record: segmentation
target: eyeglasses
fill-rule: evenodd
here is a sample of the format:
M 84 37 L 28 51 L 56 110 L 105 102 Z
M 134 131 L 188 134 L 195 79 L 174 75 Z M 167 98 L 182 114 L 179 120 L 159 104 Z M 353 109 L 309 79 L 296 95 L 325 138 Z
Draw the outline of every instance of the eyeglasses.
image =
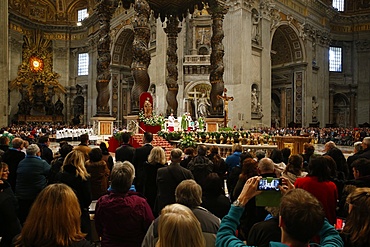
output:
M 9 173 L 9 170 L 7 169 L 2 171 L 4 172 L 2 173 Z

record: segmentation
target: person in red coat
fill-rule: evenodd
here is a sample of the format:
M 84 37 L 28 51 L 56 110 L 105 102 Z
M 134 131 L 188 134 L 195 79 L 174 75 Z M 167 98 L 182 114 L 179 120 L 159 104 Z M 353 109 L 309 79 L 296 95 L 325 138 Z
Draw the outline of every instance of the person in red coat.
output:
M 309 192 L 317 198 L 321 203 L 324 209 L 327 218 L 330 224 L 333 225 L 336 223 L 336 209 L 338 197 L 338 191 L 335 183 L 330 181 L 330 169 L 325 158 L 320 155 L 312 155 L 310 159 L 309 166 L 309 172 L 306 177 L 298 178 L 297 179 L 294 184 L 296 188 L 301 188 Z
M 140 196 L 140 194 L 129 190 L 135 176 L 135 170 L 133 165 L 129 161 L 122 162 L 117 162 L 114 166 L 111 173 L 111 188 L 109 194 L 100 197 L 96 204 L 95 219 L 95 224 L 98 235 L 101 237 L 101 245 L 107 247 L 140 247 L 146 233 L 154 218 L 151 208 L 144 197 Z

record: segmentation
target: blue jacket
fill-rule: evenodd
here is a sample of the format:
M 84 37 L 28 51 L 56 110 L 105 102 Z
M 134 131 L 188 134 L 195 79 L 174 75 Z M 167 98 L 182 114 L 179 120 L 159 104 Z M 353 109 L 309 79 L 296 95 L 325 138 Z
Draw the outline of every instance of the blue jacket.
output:
M 235 167 L 239 165 L 240 165 L 240 158 L 241 152 L 234 152 L 234 153 L 228 156 L 225 161 L 228 167 L 229 172 Z
M 243 213 L 244 209 L 243 207 L 237 207 L 232 205 L 228 214 L 222 219 L 221 223 L 216 239 L 216 247 L 249 247 L 234 235 L 239 224 L 239 220 Z M 339 234 L 329 223 L 326 219 L 320 232 L 320 236 L 321 242 L 319 246 L 326 247 L 343 247 L 344 245 L 342 240 Z M 279 242 L 270 242 L 270 247 L 288 247 L 284 244 Z
M 46 161 L 37 156 L 27 155 L 25 159 L 20 162 L 17 169 L 16 192 L 16 197 L 23 200 L 31 200 L 36 198 L 39 193 L 46 187 L 47 183 L 47 175 L 49 174 L 50 166 Z

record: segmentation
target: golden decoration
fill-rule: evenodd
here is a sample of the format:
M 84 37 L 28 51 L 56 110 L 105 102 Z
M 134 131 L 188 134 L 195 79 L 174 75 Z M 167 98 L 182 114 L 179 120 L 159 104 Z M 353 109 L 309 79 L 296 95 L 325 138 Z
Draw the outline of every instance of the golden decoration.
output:
M 49 90 L 53 90 L 53 93 L 59 94 L 61 93 L 65 94 L 66 92 L 64 87 L 59 82 L 60 75 L 53 71 L 53 55 L 51 41 L 43 38 L 43 33 L 39 31 L 35 31 L 26 36 L 25 34 L 22 56 L 22 63 L 19 67 L 17 76 L 14 80 L 10 82 L 10 89 L 12 90 L 16 89 L 20 90 L 26 89 L 30 102 L 33 102 L 34 87 L 42 85 L 43 87 L 43 93 L 48 100 L 49 96 Z
M 44 65 L 43 60 L 35 56 L 32 56 L 29 61 L 30 61 L 29 63 L 30 69 L 31 71 L 37 73 L 42 71 L 44 67 Z

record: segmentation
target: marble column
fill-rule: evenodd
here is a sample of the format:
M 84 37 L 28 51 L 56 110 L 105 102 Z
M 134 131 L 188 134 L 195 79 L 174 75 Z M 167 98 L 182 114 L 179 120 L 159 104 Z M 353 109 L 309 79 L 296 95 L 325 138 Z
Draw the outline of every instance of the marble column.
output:
M 179 26 L 179 21 L 177 17 L 172 16 L 168 18 L 166 22 L 167 26 L 164 30 L 167 34 L 168 39 L 167 56 L 167 63 L 166 65 L 168 74 L 166 80 L 167 89 L 168 89 L 166 97 L 167 103 L 168 105 L 166 114 L 170 116 L 171 110 L 176 117 L 177 115 L 177 109 L 178 107 L 177 96 L 179 88 L 177 80 L 178 80 L 178 72 L 177 65 L 178 61 L 177 48 L 177 41 L 178 33 L 182 30 Z
M 223 116 L 223 101 L 218 98 L 223 94 L 224 86 L 224 82 L 223 78 L 224 72 L 224 64 L 223 60 L 224 54 L 224 47 L 222 42 L 224 37 L 223 23 L 224 17 L 227 12 L 228 8 L 221 3 L 222 2 L 218 2 L 214 6 L 210 6 L 209 12 L 211 13 L 212 17 L 212 32 L 211 45 L 212 51 L 210 57 L 211 62 L 210 69 L 210 82 L 212 86 L 210 95 L 211 105 L 211 116 Z
M 335 90 L 331 88 L 329 90 L 329 123 L 332 124 L 334 123 L 334 96 Z
M 100 25 L 99 36 L 99 40 L 97 46 L 98 53 L 97 72 L 96 86 L 98 94 L 96 102 L 97 106 L 97 112 L 96 116 L 110 116 L 110 109 L 109 105 L 110 95 L 110 90 L 109 86 L 111 78 L 110 68 L 109 67 L 111 62 L 110 43 L 111 41 L 109 33 L 110 31 L 110 23 L 113 13 L 117 6 L 116 1 L 102 0 L 96 5 Z
M 147 92 L 150 84 L 150 78 L 148 73 L 148 69 L 150 62 L 151 58 L 149 53 L 148 46 L 150 39 L 150 29 L 149 25 L 150 9 L 148 2 L 145 0 L 135 0 L 134 8 L 136 13 L 135 15 L 135 19 L 133 23 L 134 30 L 133 53 L 133 61 L 131 67 L 132 73 L 134 80 L 134 84 L 131 93 L 131 101 L 132 113 L 139 114 L 139 98 L 142 92 Z
M 286 108 L 287 110 L 286 101 L 286 88 L 281 88 L 281 99 L 280 116 L 280 127 L 285 127 L 287 126 L 286 122 Z
M 0 47 L 2 48 L 2 52 L 0 54 L 0 85 L 4 90 L 0 90 L 0 110 L 1 114 L 0 121 L 0 126 L 8 126 L 8 85 L 9 75 L 8 68 L 9 70 L 8 53 L 8 35 L 9 37 L 8 30 L 8 0 L 2 0 L 0 3 L 0 18 L 1 16 L 0 23 Z
M 355 110 L 356 104 L 356 98 L 355 89 L 351 89 L 350 96 L 350 127 L 355 127 L 356 125 L 356 114 Z

